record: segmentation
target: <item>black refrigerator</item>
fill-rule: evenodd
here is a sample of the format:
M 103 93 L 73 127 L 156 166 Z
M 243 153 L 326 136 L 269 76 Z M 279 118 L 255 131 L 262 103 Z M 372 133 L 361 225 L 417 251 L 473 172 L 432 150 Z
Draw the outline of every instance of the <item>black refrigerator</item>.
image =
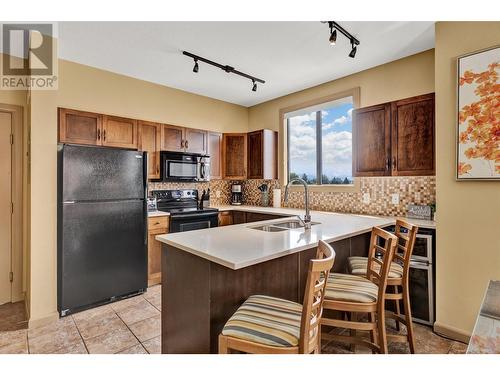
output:
M 147 183 L 146 154 L 138 151 L 108 148 L 67 145 L 60 145 L 58 151 L 58 309 L 61 316 L 65 315 L 127 296 L 145 291 L 147 287 L 147 211 L 146 205 Z

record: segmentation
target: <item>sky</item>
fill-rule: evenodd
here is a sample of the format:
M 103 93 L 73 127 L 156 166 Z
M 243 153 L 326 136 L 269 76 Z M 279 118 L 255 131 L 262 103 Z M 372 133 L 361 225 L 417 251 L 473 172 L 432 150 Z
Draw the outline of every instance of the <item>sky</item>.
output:
M 329 178 L 336 177 L 346 177 L 351 178 L 352 174 L 352 103 L 342 103 L 322 110 L 322 129 L 323 171 Z M 305 173 L 311 178 L 316 177 L 316 133 L 315 126 L 316 112 L 297 116 L 290 118 L 290 171 L 301 175 Z

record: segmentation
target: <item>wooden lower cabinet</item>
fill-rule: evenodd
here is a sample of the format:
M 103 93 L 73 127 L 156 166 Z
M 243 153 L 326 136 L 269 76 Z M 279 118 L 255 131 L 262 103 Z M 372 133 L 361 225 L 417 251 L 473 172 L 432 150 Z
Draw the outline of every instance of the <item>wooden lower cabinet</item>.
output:
M 161 283 L 162 276 L 161 269 L 161 243 L 154 238 L 158 235 L 168 233 L 168 216 L 162 216 L 160 217 L 152 217 L 148 218 L 148 286 L 150 286 Z
M 232 225 L 233 223 L 233 218 L 232 211 L 220 211 L 218 217 L 219 222 L 218 224 L 219 226 L 223 226 Z

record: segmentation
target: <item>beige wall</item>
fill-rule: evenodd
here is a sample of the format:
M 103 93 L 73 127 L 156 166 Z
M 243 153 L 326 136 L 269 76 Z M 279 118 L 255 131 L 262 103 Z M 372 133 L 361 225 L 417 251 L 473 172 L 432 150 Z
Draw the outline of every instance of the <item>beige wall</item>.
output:
M 263 103 L 249 108 L 249 129 L 254 130 L 265 128 L 279 130 L 279 109 L 291 106 L 351 89 L 360 86 L 360 107 L 368 106 L 394 100 L 427 93 L 434 91 L 434 50 L 429 50 L 412 56 L 379 66 L 336 80 Z
M 437 316 L 436 329 L 450 329 L 467 334 L 471 333 L 486 286 L 489 279 L 500 279 L 500 239 L 498 232 L 500 225 L 500 182 L 455 182 L 456 90 L 456 58 L 463 54 L 500 44 L 500 22 L 441 22 L 436 24 L 435 65 L 436 88 L 437 184 L 437 291 Z
M 31 145 L 32 159 L 31 176 L 32 180 L 31 193 L 31 265 L 30 281 L 31 291 L 31 325 L 56 317 L 56 271 L 57 267 L 56 252 L 56 188 L 57 106 L 117 115 L 152 121 L 223 131 L 246 131 L 248 124 L 248 112 L 247 108 L 108 72 L 86 66 L 65 61 L 59 61 L 59 89 L 55 91 L 33 91 L 31 97 Z

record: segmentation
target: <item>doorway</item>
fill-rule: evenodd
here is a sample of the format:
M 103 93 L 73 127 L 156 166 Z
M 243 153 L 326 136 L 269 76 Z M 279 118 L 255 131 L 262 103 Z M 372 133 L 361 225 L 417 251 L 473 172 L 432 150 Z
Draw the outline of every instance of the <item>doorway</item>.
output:
M 22 180 L 23 176 L 22 165 L 22 107 L 0 104 L 0 305 L 21 300 L 23 296 L 22 231 Z

